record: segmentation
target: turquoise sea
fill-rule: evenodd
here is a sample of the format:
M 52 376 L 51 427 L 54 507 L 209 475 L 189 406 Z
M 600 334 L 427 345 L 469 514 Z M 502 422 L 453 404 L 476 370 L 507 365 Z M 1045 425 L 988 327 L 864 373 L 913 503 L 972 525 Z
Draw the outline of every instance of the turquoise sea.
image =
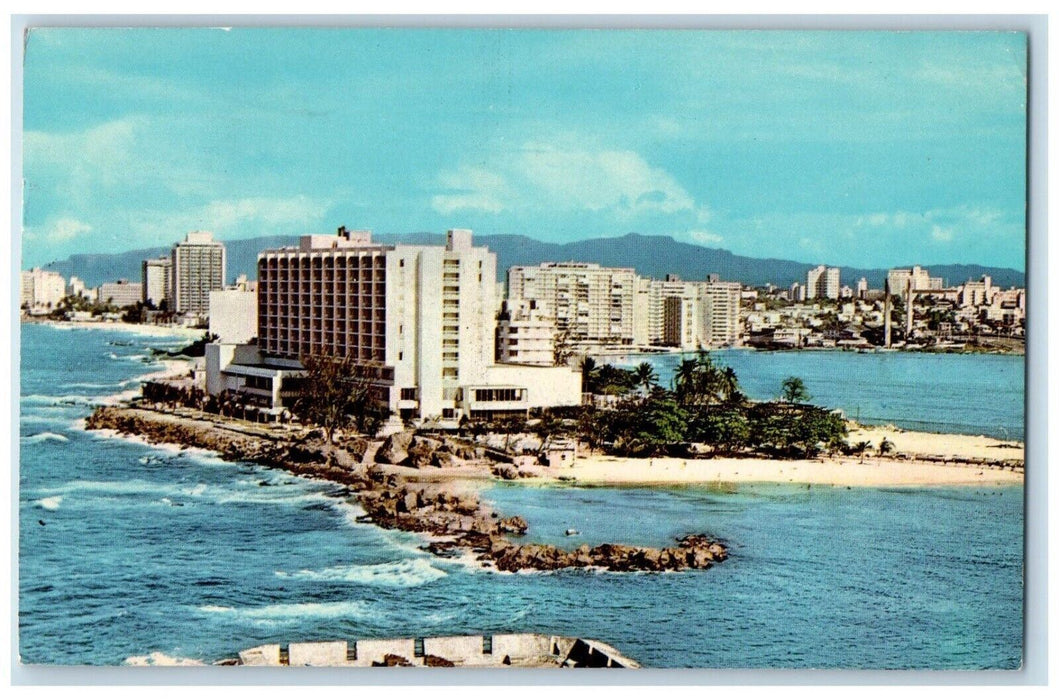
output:
M 589 636 L 607 641 L 647 666 L 734 668 L 1018 668 L 1022 654 L 1023 488 L 865 489 L 746 486 L 729 490 L 496 486 L 484 494 L 502 513 L 521 514 L 531 523 L 527 539 L 573 545 L 607 540 L 660 545 L 688 532 L 708 532 L 729 542 L 732 557 L 708 571 L 658 574 L 579 572 L 500 574 L 478 569 L 471 563 L 431 556 L 417 537 L 355 522 L 361 511 L 341 488 L 249 464 L 230 464 L 203 452 L 160 448 L 83 431 L 79 423 L 95 403 L 137 387 L 136 377 L 157 370 L 147 347 L 178 347 L 181 340 L 149 338 L 99 329 L 70 331 L 30 324 L 22 327 L 19 505 L 19 653 L 24 664 L 116 664 L 150 652 L 210 661 L 265 642 L 523 631 Z M 914 364 L 903 365 L 900 390 L 933 396 L 939 361 L 956 360 L 962 372 L 986 373 L 998 357 L 916 357 L 932 364 L 917 376 Z M 973 386 L 951 398 L 956 406 L 982 400 Z M 814 395 L 825 396 L 824 378 L 802 372 Z M 895 355 L 852 360 L 841 361 L 891 363 Z M 745 385 L 754 386 L 749 370 L 737 366 Z M 872 391 L 885 396 L 886 385 L 876 381 Z M 564 537 L 567 527 L 583 534 Z

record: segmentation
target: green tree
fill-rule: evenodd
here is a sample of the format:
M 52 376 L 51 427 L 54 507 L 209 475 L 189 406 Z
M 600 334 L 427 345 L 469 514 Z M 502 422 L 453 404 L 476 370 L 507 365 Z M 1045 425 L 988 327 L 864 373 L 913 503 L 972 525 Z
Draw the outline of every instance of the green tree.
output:
M 785 402 L 795 404 L 805 403 L 811 398 L 802 379 L 794 375 L 783 380 L 781 387 L 781 396 Z
M 587 356 L 581 361 L 582 385 L 582 393 L 598 393 L 597 388 L 598 367 L 596 361 L 592 358 Z
M 687 427 L 687 414 L 680 406 L 671 392 L 657 388 L 643 400 L 624 400 L 617 408 L 610 412 L 609 419 L 605 424 L 608 440 L 618 454 L 629 456 L 646 456 L 666 452 L 676 445 L 686 441 Z
M 658 382 L 658 376 L 652 364 L 646 361 L 640 363 L 634 371 L 634 377 L 636 384 L 642 388 L 645 394 L 650 393 L 651 388 Z
M 338 358 L 321 355 L 309 355 L 300 360 L 306 372 L 301 381 L 300 393 L 293 406 L 294 410 L 302 419 L 323 429 L 328 445 L 333 445 L 334 432 L 354 426 L 361 432 L 371 435 L 375 434 L 389 415 L 389 410 L 377 397 L 375 383 L 378 378 L 380 367 L 375 364 L 362 364 L 350 357 Z
M 894 448 L 894 444 L 885 436 L 878 447 L 878 454 L 881 456 L 889 454 L 893 452 Z

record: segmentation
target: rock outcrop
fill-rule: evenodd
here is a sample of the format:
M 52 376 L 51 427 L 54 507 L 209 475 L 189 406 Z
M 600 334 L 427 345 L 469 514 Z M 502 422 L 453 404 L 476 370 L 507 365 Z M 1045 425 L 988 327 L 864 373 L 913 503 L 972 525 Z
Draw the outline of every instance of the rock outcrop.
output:
M 434 539 L 426 549 L 441 556 L 469 550 L 501 571 L 548 570 L 575 567 L 597 567 L 613 571 L 658 571 L 708 568 L 728 557 L 725 545 L 701 533 L 684 537 L 668 548 L 648 548 L 616 544 L 584 545 L 570 551 L 548 544 L 512 542 L 506 536 L 526 534 L 529 525 L 519 516 L 503 518 L 481 503 L 476 494 L 451 492 L 448 485 L 414 482 L 380 468 L 366 469 L 353 461 L 347 440 L 338 451 L 312 437 L 301 440 L 282 439 L 265 433 L 252 435 L 211 420 L 185 418 L 132 407 L 98 407 L 85 423 L 89 429 L 105 429 L 140 436 L 153 443 L 171 443 L 213 450 L 232 461 L 252 461 L 300 475 L 321 478 L 349 486 L 371 521 L 382 527 L 429 534 Z M 410 459 L 417 464 L 430 464 L 440 453 L 455 456 L 449 443 L 404 432 L 392 435 L 378 452 L 386 451 L 386 463 L 397 464 Z

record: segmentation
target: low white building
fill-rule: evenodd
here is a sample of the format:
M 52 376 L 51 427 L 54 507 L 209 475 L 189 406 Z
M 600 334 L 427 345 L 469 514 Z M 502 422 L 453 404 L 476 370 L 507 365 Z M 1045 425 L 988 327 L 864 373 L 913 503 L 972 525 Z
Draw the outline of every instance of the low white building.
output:
M 102 283 L 98 291 L 98 298 L 101 303 L 109 303 L 119 308 L 132 306 L 142 301 L 142 284 L 129 282 L 123 278 L 115 282 Z

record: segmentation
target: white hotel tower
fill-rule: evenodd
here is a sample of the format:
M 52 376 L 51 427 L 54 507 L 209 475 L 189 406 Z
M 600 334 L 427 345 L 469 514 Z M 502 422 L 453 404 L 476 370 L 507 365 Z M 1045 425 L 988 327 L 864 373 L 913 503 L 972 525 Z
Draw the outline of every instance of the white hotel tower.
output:
M 580 401 L 580 374 L 568 368 L 495 363 L 496 295 L 496 256 L 485 247 L 474 247 L 471 230 L 449 230 L 445 246 L 386 245 L 373 243 L 369 231 L 351 231 L 341 227 L 336 235 L 302 235 L 299 247 L 264 251 L 258 259 L 258 359 L 247 360 L 245 351 L 214 349 L 224 355 L 215 359 L 213 377 L 208 356 L 207 371 L 210 393 L 226 388 L 269 399 L 271 406 L 282 405 L 291 395 L 282 389 L 283 376 L 298 376 L 301 358 L 311 355 L 346 357 L 381 367 L 378 390 L 392 411 L 405 419 L 483 417 L 548 405 L 577 405 Z M 240 376 L 257 378 L 240 383 Z

